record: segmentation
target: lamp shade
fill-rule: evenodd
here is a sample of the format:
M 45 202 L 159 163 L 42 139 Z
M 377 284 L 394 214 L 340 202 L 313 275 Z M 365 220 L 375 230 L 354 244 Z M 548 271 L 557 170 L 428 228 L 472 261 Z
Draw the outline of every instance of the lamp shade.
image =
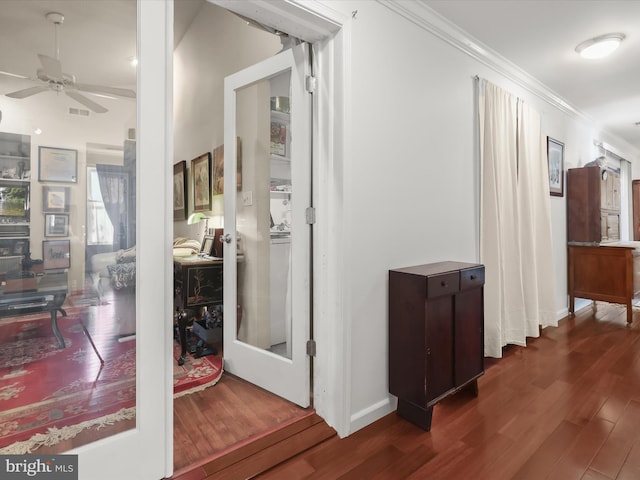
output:
M 208 218 L 207 216 L 202 213 L 198 212 L 197 213 L 193 213 L 189 216 L 187 220 L 187 224 L 195 224 L 200 222 L 203 220 Z

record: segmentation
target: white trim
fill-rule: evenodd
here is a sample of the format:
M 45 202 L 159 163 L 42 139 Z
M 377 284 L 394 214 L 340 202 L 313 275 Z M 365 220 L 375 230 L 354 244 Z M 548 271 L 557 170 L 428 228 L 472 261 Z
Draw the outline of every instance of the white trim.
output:
M 137 0 L 137 46 L 139 59 L 137 82 L 137 120 L 138 140 L 136 146 L 137 169 L 136 186 L 137 285 L 136 292 L 136 427 L 68 452 L 79 454 L 79 467 L 82 477 L 97 480 L 119 478 L 163 478 L 171 475 L 173 468 L 172 328 L 172 295 L 162 295 L 164 300 L 158 301 L 158 285 L 166 292 L 171 292 L 173 271 L 172 256 L 172 168 L 173 161 L 172 104 L 173 9 L 172 2 Z M 159 461 L 147 461 L 161 455 L 165 457 Z M 140 462 L 140 451 L 146 459 Z M 150 352 L 155 356 L 149 361 Z M 158 277 L 164 280 L 159 285 Z
M 376 0 L 381 4 L 418 26 L 429 32 L 483 64 L 487 66 L 563 112 L 582 119 L 593 124 L 598 122 L 565 101 L 556 93 L 522 69 L 503 57 L 422 2 L 418 1 Z
M 173 211 L 173 185 L 174 125 L 173 107 L 174 77 L 173 63 L 174 51 L 174 1 L 167 1 L 165 11 L 165 94 L 164 116 L 165 128 L 163 137 L 165 153 L 164 164 L 164 228 L 163 244 L 164 248 L 164 292 L 174 292 L 173 265 L 173 220 L 171 212 Z M 174 400 L 173 355 L 174 299 L 173 295 L 168 295 L 164 298 L 165 326 L 162 330 L 164 334 L 163 349 L 166 355 L 164 359 L 165 371 L 165 435 L 165 449 L 164 453 L 165 465 L 165 477 L 172 476 L 174 469 Z
M 314 332 L 317 345 L 317 355 L 314 361 L 314 406 L 318 414 L 343 437 L 353 431 L 350 419 L 351 395 L 351 307 L 349 291 L 351 273 L 344 268 L 347 263 L 343 257 L 349 250 L 349 235 L 348 208 L 344 204 L 345 191 L 343 186 L 348 184 L 348 166 L 344 159 L 349 157 L 350 142 L 348 132 L 351 114 L 350 98 L 345 94 L 351 81 L 350 21 L 346 18 L 341 18 L 344 23 L 341 30 L 332 39 L 314 44 L 314 53 L 317 64 L 318 88 L 315 100 L 314 139 L 314 203 L 318 212 L 317 219 L 314 229 Z
M 389 395 L 389 398 L 380 401 L 351 415 L 350 422 L 352 431 L 358 430 L 366 426 L 388 414 L 396 410 L 397 406 L 397 401 L 395 397 Z
M 299 0 L 245 0 L 241 1 L 233 0 L 208 0 L 209 2 L 248 18 L 254 19 L 263 25 L 283 32 L 311 43 L 321 41 L 334 35 L 340 28 L 341 22 L 335 21 L 336 15 L 335 11 L 326 6 L 318 3 Z
M 342 257 L 348 250 L 345 246 L 348 230 L 347 214 L 343 208 L 344 189 L 347 167 L 344 162 L 349 146 L 347 131 L 350 115 L 350 100 L 345 93 L 350 82 L 350 18 L 326 5 L 317 1 L 297 0 L 249 0 L 240 2 L 231 0 L 207 0 L 212 3 L 253 19 L 260 23 L 289 33 L 312 44 L 319 61 L 321 79 L 315 98 L 316 106 L 324 106 L 314 111 L 314 153 L 314 203 L 317 208 L 317 221 L 314 227 L 314 317 L 315 321 L 314 334 L 318 353 L 314 360 L 313 378 L 314 404 L 317 413 L 343 437 L 353 431 L 350 425 L 351 387 L 350 383 L 351 363 L 351 330 L 349 293 L 346 289 L 352 275 L 344 270 Z

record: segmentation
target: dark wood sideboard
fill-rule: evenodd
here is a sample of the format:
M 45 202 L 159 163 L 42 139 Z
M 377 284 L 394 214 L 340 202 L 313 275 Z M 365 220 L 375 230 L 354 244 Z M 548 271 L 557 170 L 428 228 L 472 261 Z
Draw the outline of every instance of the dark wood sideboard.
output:
M 602 245 L 598 246 L 568 245 L 568 279 L 569 313 L 573 315 L 575 306 L 575 297 L 627 305 L 627 322 L 632 323 L 632 300 L 640 291 L 640 283 L 636 273 L 640 271 L 640 251 L 631 245 L 618 244 L 611 246 Z
M 474 395 L 478 395 L 477 380 L 484 372 L 484 318 L 483 305 L 484 265 L 448 261 L 397 269 L 389 271 L 389 391 L 398 398 L 397 414 L 428 431 L 430 431 L 433 406 L 439 401 L 461 389 L 468 388 Z

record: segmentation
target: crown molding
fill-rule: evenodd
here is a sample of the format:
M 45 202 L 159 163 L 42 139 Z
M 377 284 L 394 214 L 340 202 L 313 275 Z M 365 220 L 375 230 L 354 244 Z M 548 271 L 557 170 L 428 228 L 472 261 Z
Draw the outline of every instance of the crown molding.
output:
M 536 96 L 567 114 L 593 123 L 591 118 L 570 104 L 549 88 L 526 72 L 479 41 L 419 0 L 376 0 L 382 5 L 420 27 L 517 84 Z

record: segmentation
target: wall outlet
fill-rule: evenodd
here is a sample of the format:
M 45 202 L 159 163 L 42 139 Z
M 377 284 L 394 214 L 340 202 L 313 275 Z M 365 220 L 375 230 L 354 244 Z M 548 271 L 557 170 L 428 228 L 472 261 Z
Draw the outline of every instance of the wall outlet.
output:
M 250 206 L 253 204 L 252 195 L 252 191 L 243 191 L 242 194 L 242 200 L 243 206 Z

